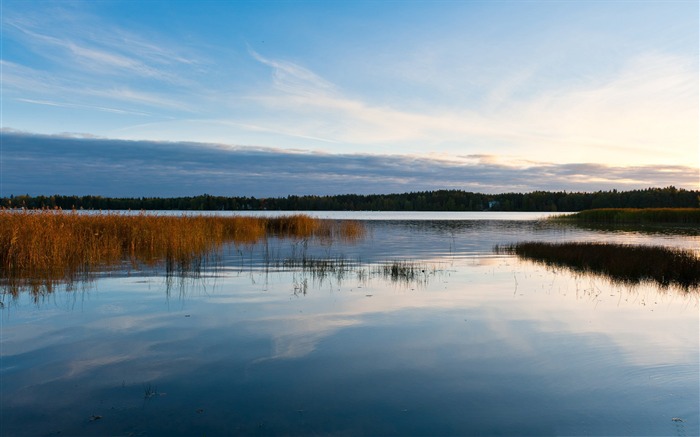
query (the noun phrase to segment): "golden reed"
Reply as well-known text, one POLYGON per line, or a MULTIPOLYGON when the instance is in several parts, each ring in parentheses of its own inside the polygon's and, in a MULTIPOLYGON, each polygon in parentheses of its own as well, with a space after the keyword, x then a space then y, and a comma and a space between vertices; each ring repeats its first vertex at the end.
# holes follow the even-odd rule
POLYGON ((169 273, 177 269, 186 271, 192 264, 226 243, 244 244, 253 243, 269 236, 300 238, 351 239, 361 238, 365 231, 360 222, 323 220, 301 215, 273 217, 213 216, 202 215, 163 216, 149 214, 127 215, 116 213, 83 213, 46 210, 0 210, 0 279, 3 285, 12 289, 18 286, 50 286, 55 282, 73 279, 82 274, 119 265, 124 262, 152 265, 164 262, 169 273))

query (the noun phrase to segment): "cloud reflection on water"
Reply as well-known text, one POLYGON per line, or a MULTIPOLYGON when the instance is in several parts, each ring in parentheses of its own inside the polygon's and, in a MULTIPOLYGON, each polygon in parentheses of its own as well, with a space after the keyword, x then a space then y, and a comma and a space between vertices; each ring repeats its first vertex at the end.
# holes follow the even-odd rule
MULTIPOLYGON (((535 225, 499 224, 491 234, 488 226, 458 225, 453 229, 378 223, 373 238, 380 249, 372 255, 370 243, 353 247, 337 244, 309 250, 308 254, 338 253, 362 258, 365 266, 387 261, 390 254, 412 254, 422 263, 435 262, 438 272, 418 288, 379 274, 360 277, 353 273, 314 282, 311 273, 297 268, 267 268, 256 260, 231 265, 224 256, 222 269, 205 270, 201 279, 185 281, 167 295, 167 282, 160 276, 98 278, 76 305, 65 305, 79 297, 61 289, 38 305, 25 293, 3 308, 3 404, 13 416, 41 406, 68 432, 73 425, 96 413, 145 429, 148 420, 162 430, 175 426, 162 417, 186 417, 205 404, 208 422, 222 434, 234 414, 238 423, 258 429, 258 418, 288 426, 286 414, 317 424, 320 416, 361 423, 368 417, 397 426, 403 408, 424 425, 449 433, 444 424, 459 424, 466 413, 474 424, 507 422, 504 429, 549 429, 553 433, 570 434, 584 424, 592 434, 605 429, 666 429, 671 417, 692 417, 692 399, 697 396, 698 295, 664 291, 649 285, 619 286, 603 279, 523 262, 511 256, 487 256, 495 238, 591 237, 585 230, 543 230, 535 225), (167 395, 144 402, 143 384, 150 384, 167 395), (294 294, 294 284, 308 278, 307 294, 294 294), (553 413, 545 424, 530 422, 544 410, 553 413), (65 391, 61 405, 45 405, 46 401, 65 391), (396 232, 410 234, 391 245, 396 232), (661 415, 665 424, 645 422, 661 415)), ((280 241, 279 254, 283 256, 290 243, 280 241)), ((688 430, 698 427, 689 418, 688 430)), ((21 430, 15 421, 9 430, 21 430)))

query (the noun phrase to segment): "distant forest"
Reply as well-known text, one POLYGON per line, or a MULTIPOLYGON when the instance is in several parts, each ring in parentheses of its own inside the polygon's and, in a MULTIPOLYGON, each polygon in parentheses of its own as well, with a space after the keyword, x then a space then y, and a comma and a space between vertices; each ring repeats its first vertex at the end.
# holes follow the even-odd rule
POLYGON ((665 188, 651 188, 631 191, 557 192, 538 191, 527 193, 484 194, 455 190, 446 190, 415 192, 400 194, 381 194, 363 195, 349 194, 326 196, 292 196, 273 198, 235 197, 214 196, 205 194, 192 197, 161 198, 155 197, 127 198, 113 198, 98 196, 71 196, 59 195, 34 197, 25 195, 0 198, 0 207, 13 208, 46 208, 108 210, 328 210, 425 211, 578 211, 597 208, 700 207, 700 190, 684 190, 672 186, 665 188))

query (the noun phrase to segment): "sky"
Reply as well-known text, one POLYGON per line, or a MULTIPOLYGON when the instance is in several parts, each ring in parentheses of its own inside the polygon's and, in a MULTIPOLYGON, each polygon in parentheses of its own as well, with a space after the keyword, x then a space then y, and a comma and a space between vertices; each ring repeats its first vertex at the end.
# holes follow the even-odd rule
POLYGON ((699 105, 699 1, 317 1, 23 1, 1 0, 0 194, 89 194, 115 196, 167 196, 208 194, 262 197, 311 194, 378 193, 455 189, 488 193, 543 190, 589 191, 670 186, 700 190, 699 105))

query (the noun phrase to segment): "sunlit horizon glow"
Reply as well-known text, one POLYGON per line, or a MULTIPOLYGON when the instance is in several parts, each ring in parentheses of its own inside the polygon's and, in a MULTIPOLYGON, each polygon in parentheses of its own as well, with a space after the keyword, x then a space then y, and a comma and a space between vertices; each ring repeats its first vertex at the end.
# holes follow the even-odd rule
MULTIPOLYGON (((209 162, 197 161, 196 168, 210 166, 213 173, 235 172, 234 181, 267 194, 333 194, 327 188, 300 183, 297 175, 274 187, 263 187, 265 169, 246 176, 244 168, 235 168, 236 152, 258 148, 284 161, 291 154, 326 157, 336 165, 354 155, 362 163, 383 161, 366 172, 345 162, 339 174, 322 167, 318 172, 349 181, 331 186, 340 193, 449 188, 490 191, 621 189, 671 185, 700 189, 698 70, 699 6, 697 1, 523 2, 234 2, 2 1, 2 86, 3 192, 73 193, 81 171, 92 171, 97 164, 76 156, 72 172, 55 177, 50 185, 17 174, 13 162, 64 162, 64 149, 32 148, 32 155, 16 145, 21 137, 41 142, 43 138, 90 138, 117 145, 123 139, 145 148, 129 148, 134 156, 101 156, 102 186, 96 177, 95 194, 120 194, 113 164, 138 162, 156 176, 160 159, 149 144, 160 142, 162 155, 188 150, 181 161, 167 157, 170 170, 186 177, 198 147, 233 153, 209 162), (472 178, 440 174, 449 166, 475 171, 472 178), (563 179, 562 174, 577 166, 588 171, 563 179), (525 178, 533 167, 542 180, 525 178), (412 161, 422 163, 411 175, 412 161), (364 180, 353 190, 356 176, 364 180), (404 181, 389 186, 385 180, 404 181)), ((142 195, 161 195, 173 191, 142 179, 142 195)), ((208 192, 240 194, 237 187, 198 185, 208 192)), ((271 164, 269 178, 277 177, 278 166, 271 164)))

